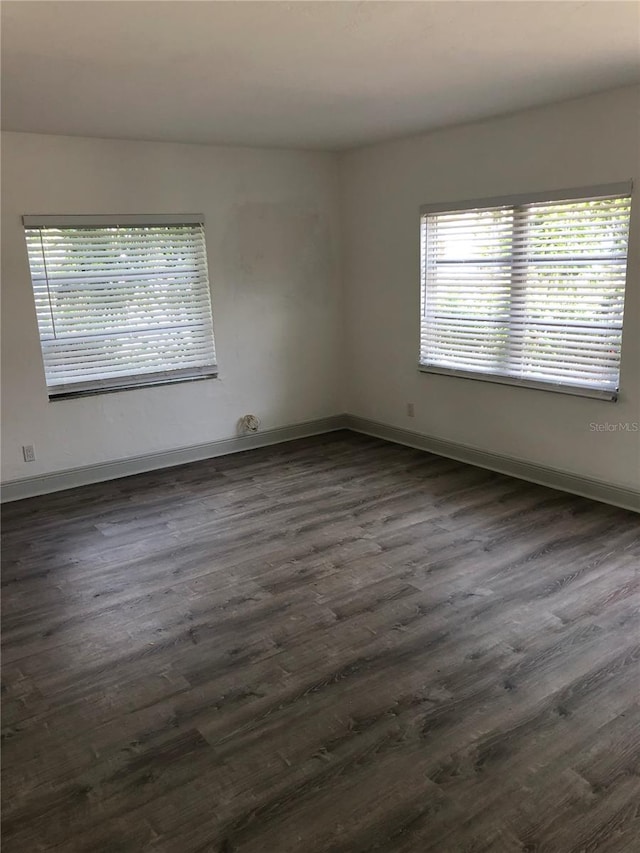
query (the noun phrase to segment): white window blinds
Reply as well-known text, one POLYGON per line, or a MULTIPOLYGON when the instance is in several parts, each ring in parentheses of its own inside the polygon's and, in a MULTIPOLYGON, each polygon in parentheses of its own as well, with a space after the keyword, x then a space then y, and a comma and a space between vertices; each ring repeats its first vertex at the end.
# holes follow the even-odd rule
POLYGON ((618 389, 631 196, 630 184, 573 194, 505 200, 491 204, 470 202, 447 210, 422 209, 421 224, 422 285, 420 363, 425 370, 527 385, 615 399, 618 389))
POLYGON ((213 376, 217 374, 203 223, 203 217, 30 217, 23 217, 48 391, 50 398, 213 376))

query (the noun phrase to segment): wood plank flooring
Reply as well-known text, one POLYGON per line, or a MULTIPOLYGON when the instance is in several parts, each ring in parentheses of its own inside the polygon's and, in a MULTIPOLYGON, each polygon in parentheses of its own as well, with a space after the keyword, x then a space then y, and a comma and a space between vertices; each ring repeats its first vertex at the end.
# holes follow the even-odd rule
POLYGON ((617 853, 640 850, 640 519, 631 513, 346 431, 10 504, 3 512, 3 853, 153 851, 157 853, 484 853, 617 853))

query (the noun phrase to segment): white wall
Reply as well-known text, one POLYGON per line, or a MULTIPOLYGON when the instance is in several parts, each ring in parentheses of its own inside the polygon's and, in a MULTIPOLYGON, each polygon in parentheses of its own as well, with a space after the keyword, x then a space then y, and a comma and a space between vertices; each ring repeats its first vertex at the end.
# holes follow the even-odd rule
POLYGON ((265 429, 323 417, 342 410, 339 380, 342 311, 340 277, 337 165, 335 154, 130 142, 10 133, 3 134, 2 279, 2 448, 4 481, 187 446, 234 436, 237 418, 250 411, 260 415, 265 429), (21 215, 53 213, 204 213, 220 379, 52 402, 47 397, 21 215), (38 461, 23 463, 21 445, 34 443, 38 461))
POLYGON ((347 412, 395 426, 623 486, 640 486, 640 432, 592 432, 590 423, 640 423, 640 204, 634 202, 620 400, 616 403, 418 373, 419 287, 418 208, 425 203, 636 179, 640 188, 639 89, 635 87, 351 152, 338 158, 333 154, 117 141, 3 133, 2 459, 4 481, 194 445, 234 435, 237 417, 249 411, 259 414, 266 429, 347 412), (23 213, 182 212, 205 213, 220 379, 48 403, 21 219, 23 213), (37 463, 22 462, 21 445, 35 443, 37 463), (406 417, 406 402, 415 403, 416 418, 406 417), (341 285, 341 244, 345 253, 341 285))
POLYGON ((629 88, 351 152, 341 159, 344 204, 345 277, 347 340, 346 357, 352 371, 346 395, 350 413, 432 436, 623 486, 640 486, 640 432, 592 432, 590 423, 640 422, 640 88, 629 88), (419 208, 421 204, 623 181, 634 177, 635 185, 619 403, 614 403, 483 382, 417 372, 419 319, 419 208), (415 402, 415 419, 406 417, 406 402, 415 402))

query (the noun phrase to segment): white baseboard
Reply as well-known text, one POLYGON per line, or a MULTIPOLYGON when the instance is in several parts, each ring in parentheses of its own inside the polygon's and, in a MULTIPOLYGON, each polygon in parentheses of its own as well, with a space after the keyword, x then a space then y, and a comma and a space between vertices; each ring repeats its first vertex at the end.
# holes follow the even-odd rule
POLYGON ((634 511, 640 513, 640 492, 630 488, 618 486, 538 464, 425 435, 352 415, 338 415, 249 435, 225 439, 180 449, 140 456, 6 482, 2 487, 1 501, 7 502, 183 464, 342 429, 347 429, 436 454, 518 478, 634 511))
POLYGON ((480 449, 421 434, 352 415, 345 415, 344 426, 350 430, 426 451, 535 483, 589 498, 640 513, 640 491, 577 475, 572 473, 507 456, 484 451, 480 449))
POLYGON ((345 416, 334 416, 293 425, 173 450, 102 463, 6 482, 1 486, 1 501, 7 502, 82 486, 197 461, 329 432, 344 428, 345 416))

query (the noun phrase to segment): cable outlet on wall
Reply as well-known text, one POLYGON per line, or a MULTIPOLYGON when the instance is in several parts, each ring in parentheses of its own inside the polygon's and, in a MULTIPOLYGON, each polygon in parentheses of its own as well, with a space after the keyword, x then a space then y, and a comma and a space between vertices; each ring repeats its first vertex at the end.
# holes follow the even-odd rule
POLYGON ((34 445, 26 445, 22 447, 24 462, 35 462, 36 458, 35 449, 34 445))
POLYGON ((259 417, 253 414, 248 414, 241 417, 238 423, 238 431, 242 434, 258 432, 261 424, 259 417))
POLYGON ((414 403, 410 402, 408 404, 407 402, 406 410, 407 416, 413 418, 415 415, 415 407, 414 403))

